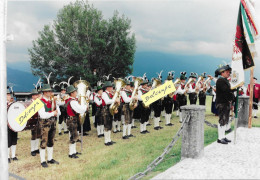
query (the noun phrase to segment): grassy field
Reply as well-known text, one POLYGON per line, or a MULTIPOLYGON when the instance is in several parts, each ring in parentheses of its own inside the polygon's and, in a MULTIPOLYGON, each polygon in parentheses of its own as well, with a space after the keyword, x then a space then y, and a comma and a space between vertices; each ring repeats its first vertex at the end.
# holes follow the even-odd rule
MULTIPOLYGON (((88 136, 84 136, 83 154, 79 156, 79 159, 72 159, 68 157, 68 144, 69 142, 68 135, 64 135, 60 136, 56 134, 56 140, 54 147, 54 159, 61 163, 58 165, 50 165, 47 169, 41 168, 39 155, 32 157, 30 154, 30 131, 25 131, 18 134, 19 138, 17 148, 17 156, 20 161, 9 163, 9 171, 27 179, 35 179, 39 180, 44 179, 74 179, 72 180, 87 179, 127 179, 137 173, 146 169, 146 166, 151 163, 154 159, 162 153, 164 149, 170 142, 180 127, 180 124, 176 116, 176 112, 173 112, 172 122, 175 124, 172 127, 164 126, 164 117, 162 120, 163 129, 158 131, 153 130, 153 126, 148 126, 148 129, 151 133, 144 135, 139 133, 139 123, 135 123, 138 127, 137 129, 133 129, 132 133, 137 137, 126 140, 122 140, 122 133, 111 134, 112 140, 118 143, 108 147, 104 146, 104 142, 103 138, 97 138, 96 134, 96 130, 92 125, 92 129, 88 136)), ((166 158, 144 179, 148 179, 162 172, 180 161, 181 145, 181 137, 166 158)), ((217 140, 217 129, 209 127, 205 124, 205 146, 217 140)), ((211 97, 207 97, 207 101, 206 120, 212 123, 217 123, 218 118, 211 114, 210 110, 211 102, 211 97)), ((256 119, 253 119, 253 126, 260 127, 260 118, 256 119)), ((80 145, 78 142, 77 146, 77 150, 80 151, 80 145)))

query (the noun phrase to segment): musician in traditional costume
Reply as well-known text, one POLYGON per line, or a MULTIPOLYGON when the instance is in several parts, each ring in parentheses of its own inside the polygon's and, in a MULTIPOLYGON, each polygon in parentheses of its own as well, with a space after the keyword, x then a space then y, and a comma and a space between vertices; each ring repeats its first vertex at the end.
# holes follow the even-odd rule
POLYGON ((77 89, 72 85, 71 85, 67 88, 67 92, 70 96, 66 101, 67 113, 68 117, 67 118, 67 124, 70 134, 69 153, 69 158, 74 158, 74 159, 78 158, 76 148, 76 142, 78 138, 78 134, 77 129, 79 118, 79 114, 84 114, 87 110, 88 106, 83 104, 81 105, 80 105, 76 97, 77 97, 77 89))
POLYGON ((199 83, 199 96, 198 94, 199 100, 199 105, 204 105, 205 107, 206 101, 206 91, 209 90, 210 86, 208 84, 204 84, 206 76, 206 73, 202 73, 201 75, 202 79, 199 83))
MULTIPOLYGON (((163 99, 158 99, 157 101, 153 102, 151 106, 153 107, 154 113, 154 128, 155 130, 159 130, 163 128, 163 127, 160 126, 161 119, 160 121, 160 119, 162 110, 160 109, 162 109, 162 105, 163 99)), ((161 84, 161 79, 157 78, 159 79, 155 79, 153 80, 153 84, 152 88, 156 88, 160 86, 161 84), (154 85, 155 84, 157 85, 154 85)))
MULTIPOLYGON (((164 97, 165 109, 165 122, 166 120, 165 125, 168 126, 172 126, 174 125, 170 122, 173 108, 173 97, 174 93, 172 93, 164 97)), ((171 71, 170 73, 169 71, 168 76, 166 80, 166 82, 168 81, 172 81, 173 79, 173 75, 171 71)))
MULTIPOLYGON (((16 161, 19 159, 16 156, 16 148, 18 136, 18 134, 19 133, 15 132, 8 127, 10 126, 7 126, 8 132, 7 130, 8 134, 8 162, 11 163, 11 159, 14 161, 16 161), (11 157, 13 158, 10 158, 10 149, 11 151, 11 155, 12 155, 11 157)), ((7 109, 12 105, 13 101, 11 100, 13 97, 13 93, 10 92, 8 88, 7 91, 7 109)))
POLYGON ((122 101, 119 102, 121 102, 119 107, 118 108, 118 113, 114 114, 113 121, 113 133, 121 132, 121 121, 122 109, 122 105, 123 107, 122 101))
MULTIPOLYGON (((36 122, 34 127, 33 128, 32 130, 31 128, 31 154, 32 156, 36 156, 37 152, 38 154, 40 153, 39 150, 39 141, 41 137, 41 129, 39 123, 39 116, 37 112, 36 114, 35 114, 31 117, 31 121, 32 120, 36 122)), ((33 89, 31 92, 31 98, 32 96, 31 102, 34 102, 37 98, 38 100, 39 95, 39 91, 38 93, 37 89, 33 89)))
POLYGON ((227 144, 231 141, 226 138, 225 134, 226 126, 228 125, 229 121, 229 116, 232 103, 234 99, 234 95, 231 89, 230 84, 228 80, 229 77, 232 69, 228 65, 218 68, 215 74, 216 77, 220 75, 216 83, 216 107, 218 111, 219 115, 218 134, 218 141, 216 142, 223 144, 227 144))
POLYGON ((67 116, 65 104, 65 99, 67 95, 66 94, 66 89, 63 84, 61 87, 61 91, 60 94, 57 95, 57 105, 59 106, 61 114, 58 118, 59 122, 58 120, 58 127, 59 135, 62 135, 62 127, 64 130, 64 134, 68 134, 68 132, 69 132, 67 128, 66 121, 67 116))
POLYGON ((104 134, 105 144, 106 146, 113 145, 115 142, 114 143, 111 139, 111 135, 112 125, 113 117, 110 112, 109 109, 109 107, 112 103, 117 102, 118 104, 120 103, 120 99, 116 98, 117 99, 113 99, 113 95, 112 93, 113 89, 113 85, 112 85, 111 81, 106 81, 104 85, 104 87, 105 91, 102 94, 102 106, 103 106, 102 110, 102 114, 104 121, 104 127, 105 129, 104 134))
MULTIPOLYGON (((132 121, 132 110, 131 112, 129 104, 132 98, 131 99, 132 93, 131 88, 130 81, 126 81, 126 85, 123 91, 121 91, 121 99, 123 106, 122 110, 123 110, 125 120, 125 124, 123 126, 123 139, 128 139, 129 137, 133 137, 132 133, 131 135, 132 121)), ((139 99, 136 97, 132 97, 137 101, 139 99)))
POLYGON ((102 102, 102 96, 103 90, 101 86, 97 86, 96 95, 95 93, 94 102, 96 107, 95 122, 97 125, 97 132, 98 138, 100 138, 104 136, 104 120, 102 114, 102 107, 103 109, 102 102))
POLYGON ((175 92, 175 94, 177 94, 178 107, 179 111, 179 114, 180 120, 178 121, 182 122, 182 115, 181 108, 179 107, 187 105, 187 99, 186 94, 188 90, 189 89, 185 89, 185 83, 187 78, 186 76, 186 72, 181 72, 180 79, 181 83, 180 84, 175 92))
POLYGON ((43 106, 38 112, 39 116, 39 121, 41 129, 41 135, 40 152, 41 164, 43 168, 49 167, 47 163, 52 164, 60 164, 55 160, 53 158, 53 151, 54 141, 56 130, 56 118, 58 114, 58 110, 56 110, 53 108, 55 105, 54 98, 51 99, 52 94, 52 90, 49 84, 44 84, 40 91, 44 92, 41 100, 44 104, 44 108, 43 106), (48 158, 48 160, 46 164, 45 155, 45 150, 47 146, 48 158))
MULTIPOLYGON (((259 84, 255 81, 257 81, 257 78, 256 77, 252 78, 254 79, 253 86, 253 114, 254 118, 259 118, 257 117, 258 105, 260 97, 260 84, 259 84)), ((247 90, 247 96, 251 95, 250 94, 249 91, 250 93, 250 85, 249 83, 247 90)))
POLYGON ((149 115, 150 111, 149 106, 147 108, 143 103, 143 101, 141 97, 142 95, 147 93, 149 91, 147 86, 148 82, 149 81, 145 80, 141 83, 141 87, 138 91, 138 102, 140 109, 140 119, 141 117, 140 124, 140 133, 142 134, 149 133, 149 131, 147 131, 146 126, 149 119, 149 115))
POLYGON ((95 120, 96 111, 97 111, 96 103, 94 103, 95 95, 96 97, 97 86, 94 86, 93 91, 91 94, 90 99, 90 101, 92 105, 92 120, 95 128, 96 126, 97 128, 97 122, 95 120))
POLYGON ((196 105, 197 101, 196 85, 197 74, 192 72, 191 71, 189 78, 192 78, 193 80, 193 82, 188 85, 188 92, 186 92, 190 95, 189 96, 190 105, 196 105))
POLYGON ((218 112, 216 108, 216 86, 213 86, 212 89, 212 102, 211 111, 216 117, 218 114, 218 112))

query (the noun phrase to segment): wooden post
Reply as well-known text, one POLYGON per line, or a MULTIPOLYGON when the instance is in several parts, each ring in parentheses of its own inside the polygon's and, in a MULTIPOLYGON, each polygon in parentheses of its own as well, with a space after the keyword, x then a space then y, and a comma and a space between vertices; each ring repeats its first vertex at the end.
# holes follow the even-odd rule
MULTIPOLYGON (((248 128, 252 128, 252 115, 253 99, 253 84, 254 78, 253 80, 254 76, 254 67, 253 67, 251 68, 250 69, 250 97, 249 102, 250 100, 249 105, 249 115, 248 124, 248 128)), ((252 54, 253 59, 254 59, 254 55, 252 54)))

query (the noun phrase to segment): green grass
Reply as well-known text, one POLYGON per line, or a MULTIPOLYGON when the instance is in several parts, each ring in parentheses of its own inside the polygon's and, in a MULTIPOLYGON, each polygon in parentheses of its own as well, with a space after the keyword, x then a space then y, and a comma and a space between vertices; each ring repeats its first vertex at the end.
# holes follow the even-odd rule
MULTIPOLYGON (((104 139, 96 137, 96 130, 92 125, 92 129, 88 136, 84 137, 83 154, 79 156, 79 159, 72 159, 68 158, 68 146, 69 140, 67 135, 59 136, 57 131, 54 149, 54 156, 55 160, 59 161, 61 165, 51 165, 46 169, 41 168, 39 154, 35 157, 30 156, 30 131, 26 131, 19 133, 19 138, 17 148, 17 156, 20 160, 17 162, 12 162, 9 167, 9 171, 27 179, 66 179, 80 180, 91 179, 101 179, 122 180, 127 179, 137 173, 142 171, 157 157, 162 153, 164 149, 171 141, 173 137, 179 129, 181 124, 179 122, 174 111, 172 121, 175 125, 171 127, 164 126, 165 121, 162 117, 162 124, 164 129, 157 131, 153 130, 153 126, 148 126, 148 130, 150 134, 143 135, 139 133, 139 124, 137 122, 138 129, 133 129, 132 132, 136 137, 128 140, 122 140, 122 133, 112 134, 111 136, 112 140, 118 143, 108 147, 104 146, 104 139)), ((181 137, 171 151, 159 165, 149 174, 143 179, 148 179, 164 171, 180 161, 181 147, 181 137)), ((217 140, 217 129, 209 127, 205 124, 205 146, 217 140)), ((212 123, 217 123, 219 119, 210 113, 211 97, 207 98, 206 120, 212 123)), ((253 127, 260 127, 260 123, 259 119, 253 119, 253 127)), ((77 150, 80 151, 80 144, 77 144, 77 150)), ((149 121, 153 124, 152 120, 149 121)))

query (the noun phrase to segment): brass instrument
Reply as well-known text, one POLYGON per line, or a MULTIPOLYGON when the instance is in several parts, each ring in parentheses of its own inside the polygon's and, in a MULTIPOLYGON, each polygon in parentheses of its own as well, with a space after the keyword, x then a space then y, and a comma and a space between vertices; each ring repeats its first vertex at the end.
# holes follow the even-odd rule
MULTIPOLYGON (((190 84, 195 80, 193 78, 189 78, 189 79, 184 88, 185 90, 187 88, 189 84, 190 84)), ((187 91, 186 90, 184 94, 186 95, 187 91)))
MULTIPOLYGON (((78 98, 80 106, 81 105, 87 105, 88 107, 89 99, 86 95, 87 90, 90 88, 90 83, 84 80, 79 80, 73 83, 74 87, 78 88, 77 89, 78 98)), ((82 126, 85 120, 86 114, 85 112, 82 116, 80 113, 79 117, 80 123, 82 126)))
MULTIPOLYGON (((201 80, 202 82, 203 78, 203 77, 200 76, 197 82, 196 83, 195 88, 197 88, 201 80)), ((196 93, 199 93, 199 91, 196 91, 196 93)))
POLYGON ((205 91, 204 88, 205 89, 208 82, 211 81, 211 77, 208 77, 204 83, 203 84, 203 90, 205 93, 205 91))
MULTIPOLYGON (((146 109, 150 107, 148 106, 147 106, 143 103, 145 102, 142 102, 142 106, 146 109)), ((147 91, 149 91, 149 89, 144 89, 147 91)), ((152 89, 152 88, 151 87, 151 89, 152 89)))
POLYGON ((143 81, 142 78, 137 77, 136 79, 135 77, 134 85, 134 89, 132 93, 131 98, 129 105, 130 110, 131 110, 133 111, 137 105, 138 101, 139 100, 134 100, 134 95, 135 97, 138 93, 138 88, 143 81))
POLYGON ((54 96, 54 94, 50 96, 52 97, 50 99, 52 103, 51 106, 52 111, 55 111, 56 109, 56 103, 57 97, 54 96))
MULTIPOLYGON (((175 83, 173 83, 176 88, 176 83, 177 85, 180 81, 180 79, 178 78, 173 82, 175 83)), ((174 91, 172 94, 171 92, 168 96, 171 98, 173 98, 174 94, 174 91)))
POLYGON ((115 84, 115 89, 116 89, 115 93, 113 97, 113 100, 114 102, 110 105, 109 110, 112 116, 117 113, 118 113, 118 108, 120 105, 121 104, 116 102, 115 103, 115 99, 120 98, 120 92, 121 88, 125 86, 126 84, 126 83, 123 79, 119 78, 117 80, 116 78, 114 82, 115 84))

